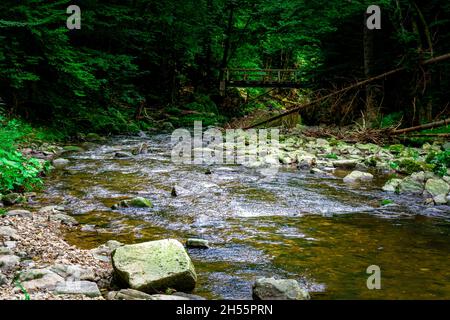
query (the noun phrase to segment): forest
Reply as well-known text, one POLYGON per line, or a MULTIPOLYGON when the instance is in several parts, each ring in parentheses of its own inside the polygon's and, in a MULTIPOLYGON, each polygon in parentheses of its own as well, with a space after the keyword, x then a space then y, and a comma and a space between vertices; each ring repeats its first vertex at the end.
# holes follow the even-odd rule
POLYGON ((0 299, 107 299, 114 300, 237 299, 449 299, 450 205, 450 1, 384 0, 373 1, 301 0, 274 1, 264 0, 1 0, 0 5, 0 299), (203 156, 216 152, 215 145, 191 145, 190 135, 201 122, 200 136, 230 135, 219 143, 220 152, 235 152, 231 140, 241 135, 245 155, 256 154, 249 163, 174 162, 173 154, 177 129, 189 135, 188 153, 203 156), (273 143, 261 153, 262 138, 250 140, 258 129, 276 129, 266 137, 273 143), (384 292, 377 277, 371 289, 366 278, 382 270, 384 292), (141 268, 150 275, 132 277, 128 268, 141 268), (164 266, 153 283, 155 264, 164 266), (179 266, 170 265, 171 258, 183 261, 179 266), (165 253, 154 256, 155 248, 165 253), (44 224, 47 234, 38 230, 44 224))

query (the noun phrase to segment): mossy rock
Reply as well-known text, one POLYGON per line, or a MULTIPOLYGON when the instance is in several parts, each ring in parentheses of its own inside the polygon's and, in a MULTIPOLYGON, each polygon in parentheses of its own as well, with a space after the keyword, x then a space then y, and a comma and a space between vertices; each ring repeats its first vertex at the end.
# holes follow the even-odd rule
POLYGON ((390 192, 399 192, 399 186, 402 181, 402 179, 394 178, 386 182, 384 186, 382 188, 383 191, 390 192))
POLYGON ((4 205, 9 206, 24 202, 27 199, 21 195, 17 193, 8 193, 10 194, 3 195, 1 199, 4 205))
POLYGON ((370 157, 365 160, 364 161, 365 164, 370 167, 376 167, 379 160, 378 158, 374 157, 370 157))
POLYGON ((64 146, 63 149, 65 152, 83 152, 84 150, 83 148, 76 146, 64 146))
POLYGON ((163 292, 169 288, 175 289, 182 292, 189 292, 194 289, 197 281, 197 277, 194 266, 190 258, 182 244, 178 241, 174 239, 164 239, 166 240, 153 241, 131 245, 127 245, 117 248, 112 255, 112 261, 114 270, 117 277, 123 284, 133 289, 148 293, 152 293, 163 292))
POLYGON ((405 148, 402 144, 396 144, 394 145, 390 145, 388 148, 389 151, 394 154, 398 154, 402 152, 405 148))
POLYGON ((112 208, 113 209, 128 208, 132 207, 137 208, 149 208, 153 207, 153 205, 151 201, 142 197, 138 197, 131 199, 127 200, 123 200, 118 204, 113 205, 112 208))
POLYGON ((399 167, 398 171, 402 173, 409 174, 409 175, 420 171, 432 171, 434 166, 430 164, 428 164, 424 162, 417 161, 410 159, 404 159, 397 162, 397 163, 399 167))
POLYGON ((400 193, 411 193, 415 194, 422 193, 424 189, 424 184, 416 180, 411 177, 405 177, 399 185, 398 189, 400 193))
POLYGON ((99 135, 95 133, 89 133, 85 136, 85 140, 91 142, 102 142, 106 141, 106 138, 102 137, 99 135))

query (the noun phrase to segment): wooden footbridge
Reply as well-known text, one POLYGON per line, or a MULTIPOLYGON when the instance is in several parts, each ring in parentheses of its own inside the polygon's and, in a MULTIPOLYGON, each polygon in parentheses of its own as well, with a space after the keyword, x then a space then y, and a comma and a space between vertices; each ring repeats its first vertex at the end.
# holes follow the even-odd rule
POLYGON ((274 88, 296 88, 300 86, 300 70, 296 69, 256 69, 234 68, 227 68, 223 70, 224 78, 220 83, 220 89, 223 93, 227 87, 251 87, 274 88))

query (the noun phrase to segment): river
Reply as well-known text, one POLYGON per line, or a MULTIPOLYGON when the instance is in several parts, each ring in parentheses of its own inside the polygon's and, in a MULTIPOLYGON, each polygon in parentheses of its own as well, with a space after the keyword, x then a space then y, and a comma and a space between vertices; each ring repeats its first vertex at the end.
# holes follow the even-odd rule
POLYGON ((151 137, 113 137, 104 145, 92 145, 85 151, 66 156, 72 163, 66 170, 54 171, 47 180, 45 192, 40 195, 38 201, 45 204, 62 204, 83 225, 96 226, 85 231, 75 230, 67 232, 66 239, 70 243, 86 249, 93 248, 111 239, 131 243, 168 238, 176 238, 182 241, 189 237, 199 237, 209 240, 212 249, 188 249, 196 268, 199 279, 195 293, 213 299, 251 299, 251 287, 256 277, 264 276, 295 279, 307 286, 313 299, 450 299, 450 213, 445 209, 425 207, 413 198, 383 193, 380 187, 384 181, 382 177, 357 188, 349 187, 342 182, 343 173, 338 172, 333 176, 320 176, 292 167, 285 167, 271 180, 263 180, 257 170, 241 166, 211 166, 212 174, 205 174, 206 165, 176 165, 170 161, 170 135, 156 135, 151 137), (135 196, 149 197, 155 208, 110 210, 111 206, 121 200, 135 196), (368 290, 366 268, 375 264, 381 268, 381 290, 368 290), (144 141, 149 144, 149 153, 126 159, 115 159, 114 154, 118 151, 130 151, 144 141), (388 198, 398 205, 381 207, 380 201, 388 198), (170 196, 173 185, 177 189, 178 197, 170 196))

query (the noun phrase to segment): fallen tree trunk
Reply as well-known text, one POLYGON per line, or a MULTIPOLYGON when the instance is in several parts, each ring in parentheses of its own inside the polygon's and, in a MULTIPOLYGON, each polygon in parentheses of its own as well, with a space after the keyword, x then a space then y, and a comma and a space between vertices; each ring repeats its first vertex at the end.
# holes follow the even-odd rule
POLYGON ((450 118, 443 120, 426 124, 413 127, 396 130, 392 131, 390 135, 399 135, 411 132, 419 131, 427 129, 430 129, 443 126, 448 125, 450 124, 450 118))
POLYGON ((408 135, 408 137, 434 137, 445 138, 450 137, 450 133, 434 133, 436 134, 430 133, 418 133, 420 134, 416 134, 408 135))
MULTIPOLYGON (((360 87, 372 82, 400 72, 406 70, 405 66, 384 73, 379 75, 359 82, 350 86, 334 92, 322 97, 305 104, 299 106, 265 120, 244 128, 244 130, 254 128, 267 123, 281 118, 288 115, 299 111, 305 108, 309 107, 325 100, 336 95, 340 94, 352 89, 360 87)), ((421 62, 421 65, 427 65, 439 62, 450 59, 450 53, 421 62)))

